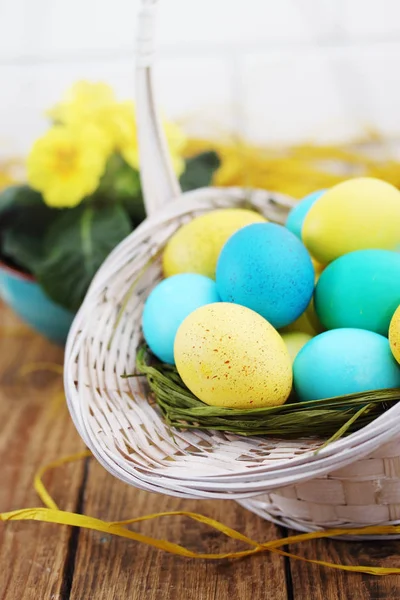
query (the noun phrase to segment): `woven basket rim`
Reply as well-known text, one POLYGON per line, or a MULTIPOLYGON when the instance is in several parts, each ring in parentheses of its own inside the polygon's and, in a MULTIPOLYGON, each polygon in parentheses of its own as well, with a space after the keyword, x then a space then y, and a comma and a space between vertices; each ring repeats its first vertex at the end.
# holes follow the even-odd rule
MULTIPOLYGON (((309 450, 286 461, 277 461, 273 464, 252 467, 251 474, 246 469, 246 465, 233 473, 228 471, 224 474, 192 474, 191 478, 194 498, 202 494, 202 490, 213 489, 213 493, 226 497, 231 488, 236 497, 248 497, 268 489, 282 485, 282 480, 294 482, 304 481, 346 465, 369 453, 398 433, 399 428, 396 424, 396 418, 400 411, 400 405, 395 405, 368 425, 344 438, 330 444, 315 454, 315 450, 309 450), (236 492, 242 481, 250 484, 250 492, 236 492)), ((181 198, 156 214, 147 218, 140 227, 124 240, 110 255, 98 272, 86 297, 72 324, 66 347, 64 380, 68 405, 73 421, 85 442, 99 461, 110 471, 110 466, 107 459, 98 450, 86 427, 84 418, 79 413, 80 408, 73 400, 69 391, 73 384, 71 358, 73 349, 82 342, 78 335, 92 302, 101 294, 108 277, 107 273, 113 270, 113 265, 118 261, 125 248, 139 237, 146 237, 148 231, 163 223, 172 222, 179 216, 191 214, 193 210, 202 211, 212 210, 208 203, 213 196, 220 194, 227 198, 248 195, 251 191, 238 188, 205 188, 184 194, 181 198)), ((188 479, 176 473, 170 474, 163 472, 162 477, 164 481, 171 485, 171 493, 188 479)), ((134 485, 140 485, 141 481, 146 489, 154 487, 154 477, 146 477, 142 472, 136 479, 134 485)), ((262 194, 273 199, 280 198, 286 203, 291 201, 288 197, 263 190, 255 190, 256 194, 262 194)), ((121 471, 116 475, 132 485, 132 475, 121 471)), ((239 436, 232 436, 236 439, 244 439, 239 436)))

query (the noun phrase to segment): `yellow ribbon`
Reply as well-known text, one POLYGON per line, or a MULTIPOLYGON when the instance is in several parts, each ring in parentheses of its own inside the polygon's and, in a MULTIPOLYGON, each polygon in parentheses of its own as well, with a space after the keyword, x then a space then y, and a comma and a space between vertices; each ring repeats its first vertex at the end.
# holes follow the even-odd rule
POLYGON ((400 533, 400 526, 373 526, 361 528, 343 529, 333 529, 322 531, 295 535, 268 542, 259 542, 211 518, 195 513, 184 511, 175 511, 152 514, 137 518, 114 522, 108 522, 97 518, 71 512, 60 510, 43 483, 42 478, 48 470, 91 456, 90 451, 86 451, 56 460, 39 469, 34 478, 34 485, 35 489, 46 508, 40 507, 16 510, 0 514, 0 521, 8 521, 31 520, 80 527, 122 537, 145 544, 166 552, 188 558, 208 560, 235 559, 266 551, 273 552, 290 558, 339 570, 377 575, 400 574, 400 568, 392 567, 352 566, 332 563, 320 560, 310 559, 281 550, 281 547, 310 540, 345 535, 372 535, 383 534, 387 535, 400 533), (228 537, 247 544, 249 549, 240 551, 223 553, 197 553, 183 546, 167 540, 153 538, 131 530, 126 526, 146 521, 166 517, 183 516, 213 528, 228 537))
MULTIPOLYGON (((400 177, 399 162, 388 152, 389 144, 376 132, 368 128, 363 138, 345 146, 306 144, 288 147, 281 146, 269 147, 262 147, 250 144, 236 135, 221 131, 215 140, 189 138, 184 155, 193 156, 200 152, 214 150, 218 153, 221 163, 213 178, 214 185, 223 186, 234 186, 265 189, 291 195, 295 198, 300 198, 318 189, 324 189, 355 176, 366 176, 380 178, 400 188, 400 177), (376 158, 366 151, 362 151, 362 146, 367 147, 371 142, 380 147, 382 157, 376 158)), ((214 131, 219 130, 214 126, 214 131)))

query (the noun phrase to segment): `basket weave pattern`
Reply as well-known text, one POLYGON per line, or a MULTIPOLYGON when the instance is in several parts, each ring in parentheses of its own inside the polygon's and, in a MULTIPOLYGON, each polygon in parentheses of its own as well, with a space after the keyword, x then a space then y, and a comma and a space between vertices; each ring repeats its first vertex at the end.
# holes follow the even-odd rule
POLYGON ((272 221, 282 223, 292 203, 289 198, 259 190, 224 189, 208 188, 182 195, 171 167, 162 132, 159 125, 152 83, 153 25, 156 0, 147 0, 142 5, 137 76, 137 107, 143 189, 149 218, 115 249, 98 272, 71 329, 65 354, 65 388, 71 416, 81 436, 100 463, 114 475, 129 484, 143 489, 189 498, 234 498, 247 508, 267 519, 305 531, 334 526, 361 526, 367 524, 386 524, 400 519, 400 406, 395 406, 363 429, 316 452, 323 440, 304 439, 291 441, 259 437, 248 438, 220 432, 170 430, 140 377, 125 379, 121 375, 134 372, 137 349, 141 342, 141 316, 144 300, 161 277, 160 254, 167 240, 186 221, 213 209, 251 204, 272 221))
POLYGON ((400 520, 400 439, 382 446, 372 454, 349 465, 331 472, 326 477, 318 477, 304 483, 275 490, 250 501, 240 502, 247 508, 265 518, 271 519, 278 523, 304 531, 308 531, 320 528, 339 527, 347 526, 351 527, 390 523, 400 520))

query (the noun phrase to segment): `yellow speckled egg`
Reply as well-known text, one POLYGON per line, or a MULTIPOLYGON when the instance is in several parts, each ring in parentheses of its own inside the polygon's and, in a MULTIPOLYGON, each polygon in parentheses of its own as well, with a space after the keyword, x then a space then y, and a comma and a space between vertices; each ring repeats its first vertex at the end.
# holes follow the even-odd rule
POLYGON ((394 250, 400 243, 400 191, 392 185, 378 179, 365 177, 352 179, 336 185, 328 190, 315 202, 306 215, 302 230, 302 239, 312 256, 321 263, 326 264, 345 254, 356 250, 367 249, 383 249, 394 250))
POLYGON ((179 328, 175 340, 174 351, 175 363, 181 378, 194 395, 207 404, 214 406, 245 409, 281 405, 288 399, 292 385, 292 369, 290 356, 284 342, 276 330, 260 315, 245 307, 230 303, 213 303, 197 309, 186 318, 179 328))
POLYGON ((185 272, 202 274, 215 280, 216 264, 221 250, 226 241, 237 231, 247 225, 258 222, 266 222, 266 218, 252 210, 233 208, 213 211, 194 219, 179 229, 171 238, 166 246, 163 257, 163 269, 166 277, 185 272))
POLYGON ((294 332, 283 333, 282 338, 285 343, 292 361, 293 362, 300 351, 307 342, 312 339, 313 336, 303 332, 297 331, 292 331, 294 332))
POLYGON ((391 350, 394 357, 400 365, 400 305, 396 310, 391 320, 389 330, 389 341, 391 350))

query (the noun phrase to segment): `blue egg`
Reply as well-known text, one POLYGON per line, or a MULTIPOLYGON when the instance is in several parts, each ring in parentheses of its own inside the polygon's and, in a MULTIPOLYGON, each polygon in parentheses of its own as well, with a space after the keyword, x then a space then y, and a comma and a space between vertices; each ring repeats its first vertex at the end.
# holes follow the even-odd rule
POLYGON ((362 392, 370 390, 400 387, 400 369, 391 352, 388 339, 377 333, 361 329, 343 328, 325 332, 313 338, 301 349, 294 362, 293 368, 295 389, 301 401, 315 400, 362 392))
POLYGON ((277 329, 293 322, 305 311, 311 299, 314 288, 314 271, 310 256, 304 245, 285 227, 271 223, 256 223, 245 227, 231 236, 222 249, 217 265, 216 278, 218 292, 223 302, 232 302, 248 307, 261 315, 277 329))
POLYGON ((295 207, 291 210, 289 214, 285 225, 288 229, 300 239, 301 239, 301 235, 303 223, 308 212, 312 205, 323 195, 326 190, 320 190, 312 193, 308 195, 298 202, 295 207))
POLYGON ((155 356, 165 363, 174 364, 174 342, 177 330, 185 318, 196 309, 204 305, 220 301, 215 282, 208 277, 198 274, 183 273, 172 276, 160 282, 152 291, 145 302, 142 319, 143 334, 146 342, 155 356))

